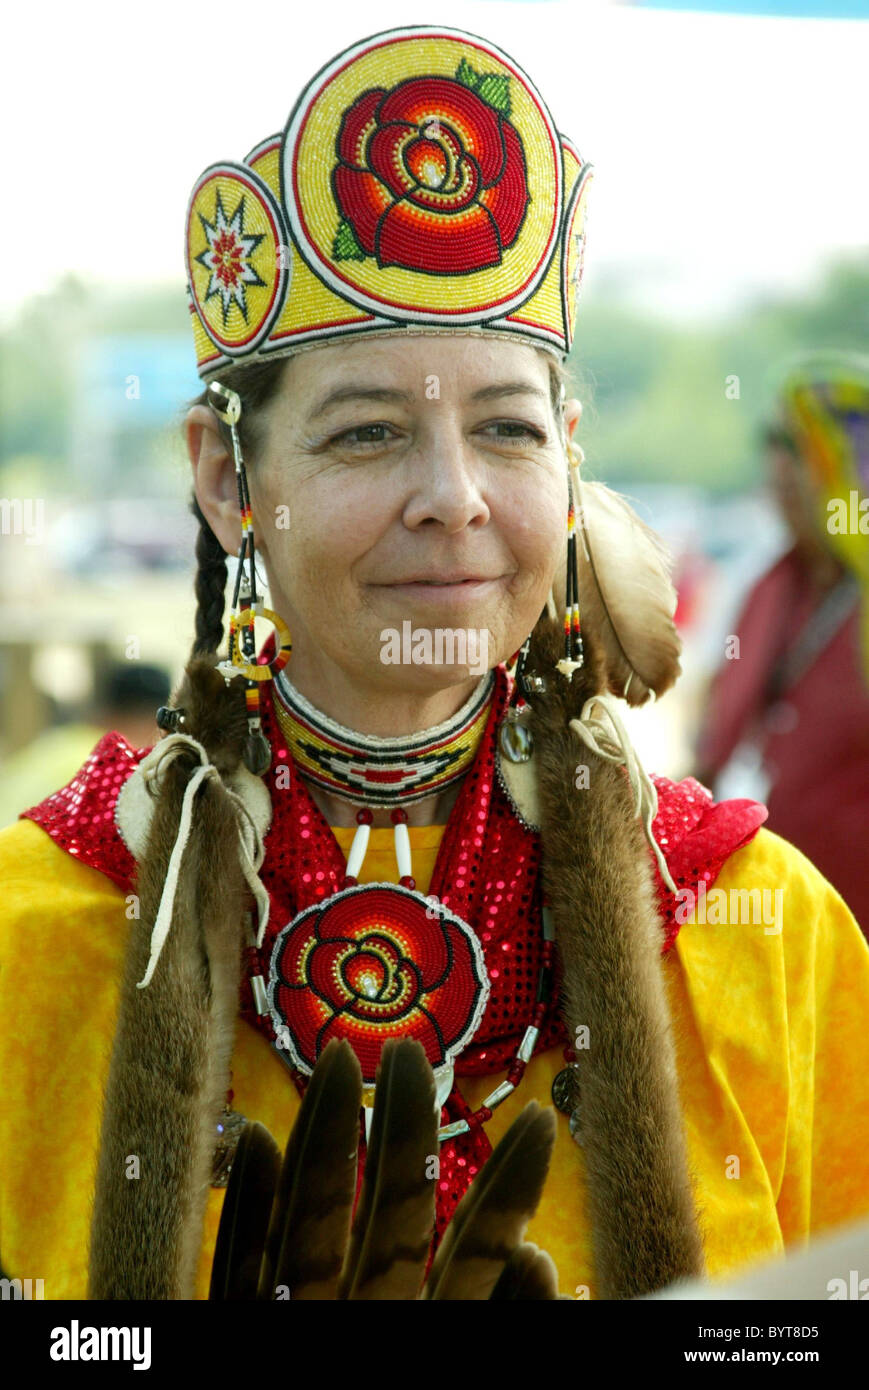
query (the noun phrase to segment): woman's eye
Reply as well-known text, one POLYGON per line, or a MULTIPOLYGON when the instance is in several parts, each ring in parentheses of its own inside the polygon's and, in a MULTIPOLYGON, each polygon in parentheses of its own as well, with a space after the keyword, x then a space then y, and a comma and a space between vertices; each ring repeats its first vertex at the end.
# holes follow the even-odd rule
POLYGON ((505 430, 509 432, 499 436, 503 440, 525 443, 530 441, 541 443, 545 442, 547 436, 540 430, 521 421, 495 421, 483 428, 488 429, 505 430))
POLYGON ((391 429, 389 425, 382 423, 373 423, 364 426, 356 427, 337 436, 332 440, 332 444, 349 444, 352 448, 354 444, 362 448, 374 446, 375 447, 387 442, 387 438, 382 432, 391 429))

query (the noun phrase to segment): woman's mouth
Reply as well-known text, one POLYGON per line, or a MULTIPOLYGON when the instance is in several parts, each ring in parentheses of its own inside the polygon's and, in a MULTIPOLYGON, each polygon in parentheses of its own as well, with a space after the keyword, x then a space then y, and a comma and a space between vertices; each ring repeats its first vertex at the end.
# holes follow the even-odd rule
POLYGON ((414 603, 442 604, 446 602, 467 603, 476 602, 492 594, 505 584, 509 576, 505 575, 491 577, 474 575, 468 576, 428 577, 411 578, 389 584, 373 586, 399 599, 414 603))

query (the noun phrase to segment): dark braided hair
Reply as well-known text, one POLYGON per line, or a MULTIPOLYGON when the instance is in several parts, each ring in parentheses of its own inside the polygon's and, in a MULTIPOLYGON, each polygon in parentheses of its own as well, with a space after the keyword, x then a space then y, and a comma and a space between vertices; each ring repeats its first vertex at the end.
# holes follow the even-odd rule
POLYGON ((197 565, 194 587, 197 604, 195 618, 195 637, 191 655, 196 656, 217 653, 224 637, 223 624, 227 575, 226 555, 222 545, 212 531, 193 492, 189 508, 200 524, 195 549, 197 565))
MULTIPOLYGON (((191 656, 216 655, 224 637, 225 592, 227 579, 226 553, 204 515, 193 490, 188 507, 200 525, 195 550, 197 565, 194 587, 197 604, 195 618, 195 635, 191 656)), ((263 443, 262 423, 258 414, 278 392, 289 359, 284 358, 274 361, 235 366, 221 371, 218 378, 221 384, 237 392, 242 402, 242 415, 237 427, 240 445, 248 468, 263 443)), ((559 418, 561 386, 568 383, 567 371, 547 352, 546 359, 550 375, 550 397, 554 416, 559 418)), ((228 451, 232 450, 231 429, 215 414, 215 426, 228 451)), ((185 411, 196 404, 210 405, 207 390, 186 405, 185 411)))

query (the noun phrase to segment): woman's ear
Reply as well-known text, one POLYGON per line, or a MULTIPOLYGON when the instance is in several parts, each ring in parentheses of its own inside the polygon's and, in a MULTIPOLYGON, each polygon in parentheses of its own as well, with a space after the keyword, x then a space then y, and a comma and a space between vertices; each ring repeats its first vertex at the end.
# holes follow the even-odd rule
POLYGON ((565 401, 563 407, 563 415, 566 433, 572 438, 577 425, 581 417, 582 411, 582 403, 576 397, 565 401))
POLYGON ((185 425, 186 442, 193 473, 194 489, 199 505, 211 528, 226 552, 231 555, 237 554, 241 543, 241 521, 239 513, 238 490, 233 457, 221 438, 215 415, 209 407, 199 404, 193 406, 187 414, 185 425))

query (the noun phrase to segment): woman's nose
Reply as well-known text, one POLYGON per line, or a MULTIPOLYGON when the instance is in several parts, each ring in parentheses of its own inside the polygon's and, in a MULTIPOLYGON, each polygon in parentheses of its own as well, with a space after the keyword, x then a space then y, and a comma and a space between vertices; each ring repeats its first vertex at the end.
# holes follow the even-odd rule
POLYGON ((405 524, 412 528, 435 521, 449 531, 459 531, 470 525, 484 525, 489 519, 490 513, 484 494, 486 471, 484 463, 476 455, 472 444, 464 438, 461 429, 445 425, 432 431, 422 440, 412 469, 410 489, 403 515, 405 524))

